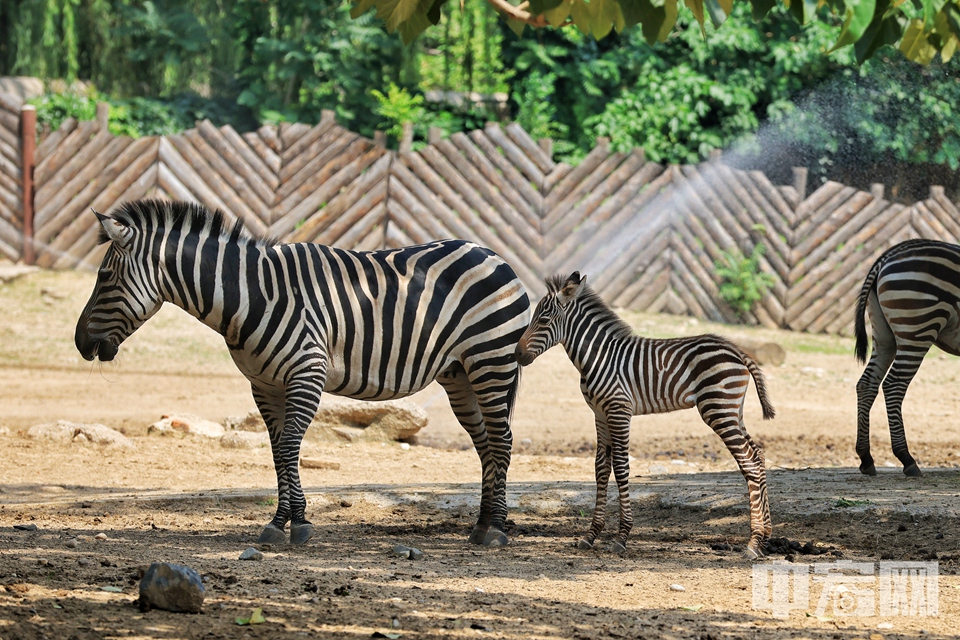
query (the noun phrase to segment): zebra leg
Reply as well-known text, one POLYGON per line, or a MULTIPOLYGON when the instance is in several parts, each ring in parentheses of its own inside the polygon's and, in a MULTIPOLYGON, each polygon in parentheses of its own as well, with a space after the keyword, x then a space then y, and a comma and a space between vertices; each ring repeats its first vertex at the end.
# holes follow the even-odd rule
POLYGON ((629 435, 631 414, 624 412, 608 420, 612 443, 612 466, 618 489, 619 499, 619 528, 617 538, 611 545, 610 550, 619 554, 625 553, 627 539, 633 525, 633 515, 629 492, 629 435))
POLYGON ((870 451, 870 411, 879 391, 880 385, 896 354, 896 340, 872 293, 869 307, 873 337, 872 354, 857 384, 857 432, 856 451, 861 461, 860 468, 861 473, 872 476, 876 475, 875 463, 870 451))
POLYGON ((284 427, 280 442, 280 451, 288 482, 290 518, 291 523, 290 536, 290 544, 301 545, 305 543, 313 536, 315 528, 305 517, 306 501, 299 478, 299 462, 302 439, 317 411, 325 377, 325 370, 321 370, 318 376, 316 371, 308 378, 293 380, 287 387, 284 427))
POLYGON ((596 493, 595 508, 593 514, 590 530, 578 543, 578 549, 592 549, 596 540, 605 526, 606 503, 608 483, 611 470, 612 448, 610 441, 610 433, 605 417, 597 412, 596 419, 597 443, 595 465, 596 493))
POLYGON ((285 526, 289 518, 289 493, 286 469, 282 462, 280 439, 283 431, 285 409, 283 397, 274 393, 263 391, 252 385, 253 396, 264 420, 269 434, 278 487, 277 511, 272 521, 266 525, 256 542, 267 544, 281 544, 286 542, 285 526))
POLYGON ((500 546, 507 544, 507 538, 503 532, 506 516, 505 493, 505 476, 500 490, 503 497, 503 515, 498 527, 493 527, 494 518, 497 471, 488 431, 478 398, 461 365, 456 363, 436 378, 447 394, 451 407, 460 423, 470 436, 480 459, 482 468, 482 480, 480 512, 477 522, 468 539, 468 543, 491 546, 500 546))
POLYGON ((762 556, 772 530, 766 484, 764 457, 742 427, 738 415, 727 408, 718 405, 715 398, 707 398, 698 403, 698 408, 704 421, 718 434, 736 461, 741 472, 747 483, 750 508, 750 521, 751 537, 743 557, 753 560, 762 556))
POLYGON ((891 367, 882 384, 886 406, 893 452, 903 465, 905 475, 918 478, 922 473, 913 457, 909 453, 906 441, 902 413, 902 403, 908 386, 915 375, 930 345, 913 343, 908 346, 901 344, 891 367))

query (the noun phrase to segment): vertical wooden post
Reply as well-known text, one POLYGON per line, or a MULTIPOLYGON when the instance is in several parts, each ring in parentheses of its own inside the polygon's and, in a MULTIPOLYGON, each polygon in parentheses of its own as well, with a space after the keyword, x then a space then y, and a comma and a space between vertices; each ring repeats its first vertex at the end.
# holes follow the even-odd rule
POLYGON ((711 149, 709 153, 709 160, 712 162, 718 162, 721 158, 723 153, 721 149, 711 149))
POLYGON ((22 197, 23 231, 22 259, 25 264, 31 265, 35 264, 34 233, 34 188, 33 181, 35 157, 36 135, 36 111, 33 105, 25 105, 21 110, 21 136, 22 197))
POLYGON ((403 133, 399 145, 399 154, 408 153, 412 151, 413 130, 413 122, 407 122, 403 124, 403 133))
POLYGON ((109 123, 109 103, 101 102, 96 104, 96 120, 99 126, 101 132, 107 131, 109 123))
POLYGON ((945 199, 945 188, 940 185, 930 185, 929 192, 929 198, 934 200, 939 199, 945 199))
POLYGON ((443 138, 443 131, 440 127, 431 126, 428 130, 428 144, 434 145, 440 142, 443 138))
POLYGON ((794 167, 793 170, 794 182, 793 186, 797 194, 798 203, 805 201, 808 176, 808 169, 805 167, 794 167))
POLYGON ((870 187, 870 192, 873 197, 877 200, 881 200, 884 198, 885 188, 884 183, 872 183, 870 187))

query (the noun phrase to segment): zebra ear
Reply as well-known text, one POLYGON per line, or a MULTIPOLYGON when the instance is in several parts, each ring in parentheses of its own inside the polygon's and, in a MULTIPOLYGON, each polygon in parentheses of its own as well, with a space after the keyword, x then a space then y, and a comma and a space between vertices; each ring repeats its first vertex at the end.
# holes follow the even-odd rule
POLYGON ((109 216, 101 214, 95 210, 91 209, 96 216, 102 227, 107 241, 111 241, 121 247, 126 246, 130 241, 132 237, 132 231, 128 226, 120 222, 109 216))
POLYGON ((580 295, 586 285, 586 277, 581 277, 578 271, 574 271, 568 278, 560 291, 559 296, 561 302, 565 304, 573 300, 580 295))

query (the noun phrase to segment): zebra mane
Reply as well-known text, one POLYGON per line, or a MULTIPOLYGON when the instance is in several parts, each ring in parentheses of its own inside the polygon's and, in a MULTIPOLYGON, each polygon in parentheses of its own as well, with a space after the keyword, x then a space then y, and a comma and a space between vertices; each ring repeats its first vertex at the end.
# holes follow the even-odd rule
MULTIPOLYGON (((232 243, 272 246, 278 243, 274 240, 257 237, 249 233, 239 217, 232 225, 228 222, 224 213, 218 209, 212 212, 202 205, 194 202, 161 200, 157 199, 144 199, 125 202, 111 212, 110 216, 119 222, 140 230, 149 229, 165 229, 180 228, 188 232, 201 229, 209 224, 210 234, 227 240, 232 243)), ((98 238, 98 245, 111 241, 105 231, 101 227, 98 238)))
MULTIPOLYGON (((593 320, 604 324, 610 335, 616 338, 624 338, 636 335, 631 327, 617 315, 595 291, 587 284, 576 300, 584 309, 592 312, 593 320)), ((557 274, 549 277, 544 280, 547 287, 548 295, 557 295, 567 282, 567 276, 557 274)))

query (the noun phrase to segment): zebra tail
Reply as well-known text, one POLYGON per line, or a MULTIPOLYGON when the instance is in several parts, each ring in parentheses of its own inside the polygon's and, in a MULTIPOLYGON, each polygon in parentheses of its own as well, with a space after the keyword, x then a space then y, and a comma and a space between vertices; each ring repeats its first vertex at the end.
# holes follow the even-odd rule
POLYGON ((508 392, 508 423, 512 431, 513 416, 520 385, 523 367, 517 364, 516 371, 516 377, 508 392))
POLYGON ((856 339, 855 354, 857 361, 861 364, 866 363, 868 342, 865 320, 866 307, 869 296, 876 283, 880 270, 882 259, 878 259, 869 272, 866 277, 858 298, 855 315, 855 335, 856 339))
POLYGON ((763 419, 768 420, 774 418, 776 414, 775 410, 770 400, 766 387, 765 378, 761 369, 757 362, 752 358, 741 351, 741 355, 745 364, 754 380, 762 409, 763 419))

